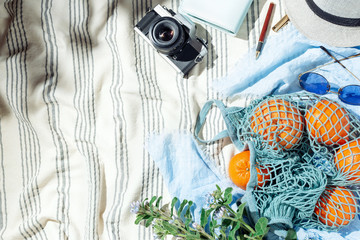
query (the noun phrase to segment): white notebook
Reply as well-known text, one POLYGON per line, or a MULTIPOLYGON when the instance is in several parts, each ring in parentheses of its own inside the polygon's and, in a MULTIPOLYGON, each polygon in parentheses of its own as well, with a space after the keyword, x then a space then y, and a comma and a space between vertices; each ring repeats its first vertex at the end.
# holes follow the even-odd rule
POLYGON ((242 23, 253 0, 182 0, 179 7, 179 13, 189 17, 192 20, 196 22, 204 23, 221 30, 232 35, 236 35, 239 30, 242 23))

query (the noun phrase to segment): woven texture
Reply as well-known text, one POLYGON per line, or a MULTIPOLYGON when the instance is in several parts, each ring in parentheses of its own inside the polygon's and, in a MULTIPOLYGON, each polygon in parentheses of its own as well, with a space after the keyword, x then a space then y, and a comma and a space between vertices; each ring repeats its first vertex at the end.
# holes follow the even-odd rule
MULTIPOLYGON (((273 230, 280 235, 284 235, 286 229, 296 226, 331 231, 335 231, 348 224, 359 214, 359 191, 355 188, 360 185, 360 124, 358 119, 336 102, 316 95, 305 93, 270 96, 252 101, 247 108, 233 107, 227 107, 220 102, 216 102, 222 113, 227 126, 227 133, 241 152, 245 143, 250 144, 251 156, 251 175, 243 201, 247 202, 254 218, 262 216, 268 217, 273 230), (258 179, 257 174, 264 175, 258 179)), ((226 134, 222 133, 218 137, 222 137, 226 134)), ((201 115, 200 120, 205 118, 201 115)), ((204 115, 206 111, 199 114, 204 115)))

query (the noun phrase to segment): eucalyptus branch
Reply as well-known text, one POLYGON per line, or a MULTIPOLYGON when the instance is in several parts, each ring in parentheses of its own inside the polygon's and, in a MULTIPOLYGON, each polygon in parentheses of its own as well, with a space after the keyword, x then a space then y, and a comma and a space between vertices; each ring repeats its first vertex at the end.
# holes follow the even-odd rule
POLYGON ((180 239, 195 240, 205 239, 214 240, 227 239, 231 240, 242 239, 255 239, 260 240, 268 233, 268 222, 266 218, 261 218, 253 228, 244 220, 243 215, 245 208, 245 204, 241 204, 235 212, 229 205, 232 201, 231 187, 223 191, 217 185, 217 189, 212 193, 206 195, 207 203, 201 210, 200 223, 195 222, 191 209, 193 202, 186 200, 180 201, 175 197, 170 204, 160 205, 162 198, 154 196, 150 200, 146 199, 141 202, 134 202, 131 206, 131 212, 136 214, 135 224, 143 223, 147 227, 153 226, 154 239, 164 239, 169 235, 180 239))

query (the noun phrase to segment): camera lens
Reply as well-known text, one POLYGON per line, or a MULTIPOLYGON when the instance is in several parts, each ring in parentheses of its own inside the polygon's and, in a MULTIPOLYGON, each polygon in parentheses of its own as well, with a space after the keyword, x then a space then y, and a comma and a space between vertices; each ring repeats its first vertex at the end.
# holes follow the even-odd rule
POLYGON ((174 36, 174 30, 168 27, 164 27, 159 33, 159 39, 165 42, 170 41, 174 36))
POLYGON ((149 37, 156 49, 162 53, 170 55, 174 54, 180 50, 182 46, 185 41, 185 36, 186 36, 185 32, 182 27, 177 20, 169 17, 163 17, 158 21, 153 24, 150 28, 149 33, 149 37))

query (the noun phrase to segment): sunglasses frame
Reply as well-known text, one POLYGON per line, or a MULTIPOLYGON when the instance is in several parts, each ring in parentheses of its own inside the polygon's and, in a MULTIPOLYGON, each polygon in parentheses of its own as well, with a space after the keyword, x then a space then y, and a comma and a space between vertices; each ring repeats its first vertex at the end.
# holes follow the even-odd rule
POLYGON ((325 64, 318 66, 309 70, 299 74, 298 77, 299 84, 301 88, 307 91, 301 84, 302 80, 301 79, 302 76, 307 73, 311 73, 316 74, 322 77, 326 81, 328 89, 327 89, 326 93, 322 94, 318 94, 320 95, 324 95, 328 93, 332 93, 337 94, 339 99, 344 102, 351 105, 360 105, 360 104, 356 104, 350 103, 346 101, 340 97, 342 92, 344 88, 351 86, 358 86, 360 89, 360 85, 353 84, 347 85, 338 89, 337 92, 333 91, 331 91, 331 86, 329 81, 322 75, 313 71, 320 68, 334 63, 338 63, 339 64, 346 70, 355 78, 360 81, 360 79, 343 65, 341 62, 342 61, 354 58, 355 57, 359 57, 360 53, 347 57, 338 60, 332 55, 329 52, 325 47, 321 46, 319 47, 326 52, 330 57, 334 59, 334 61, 329 62, 325 64))

